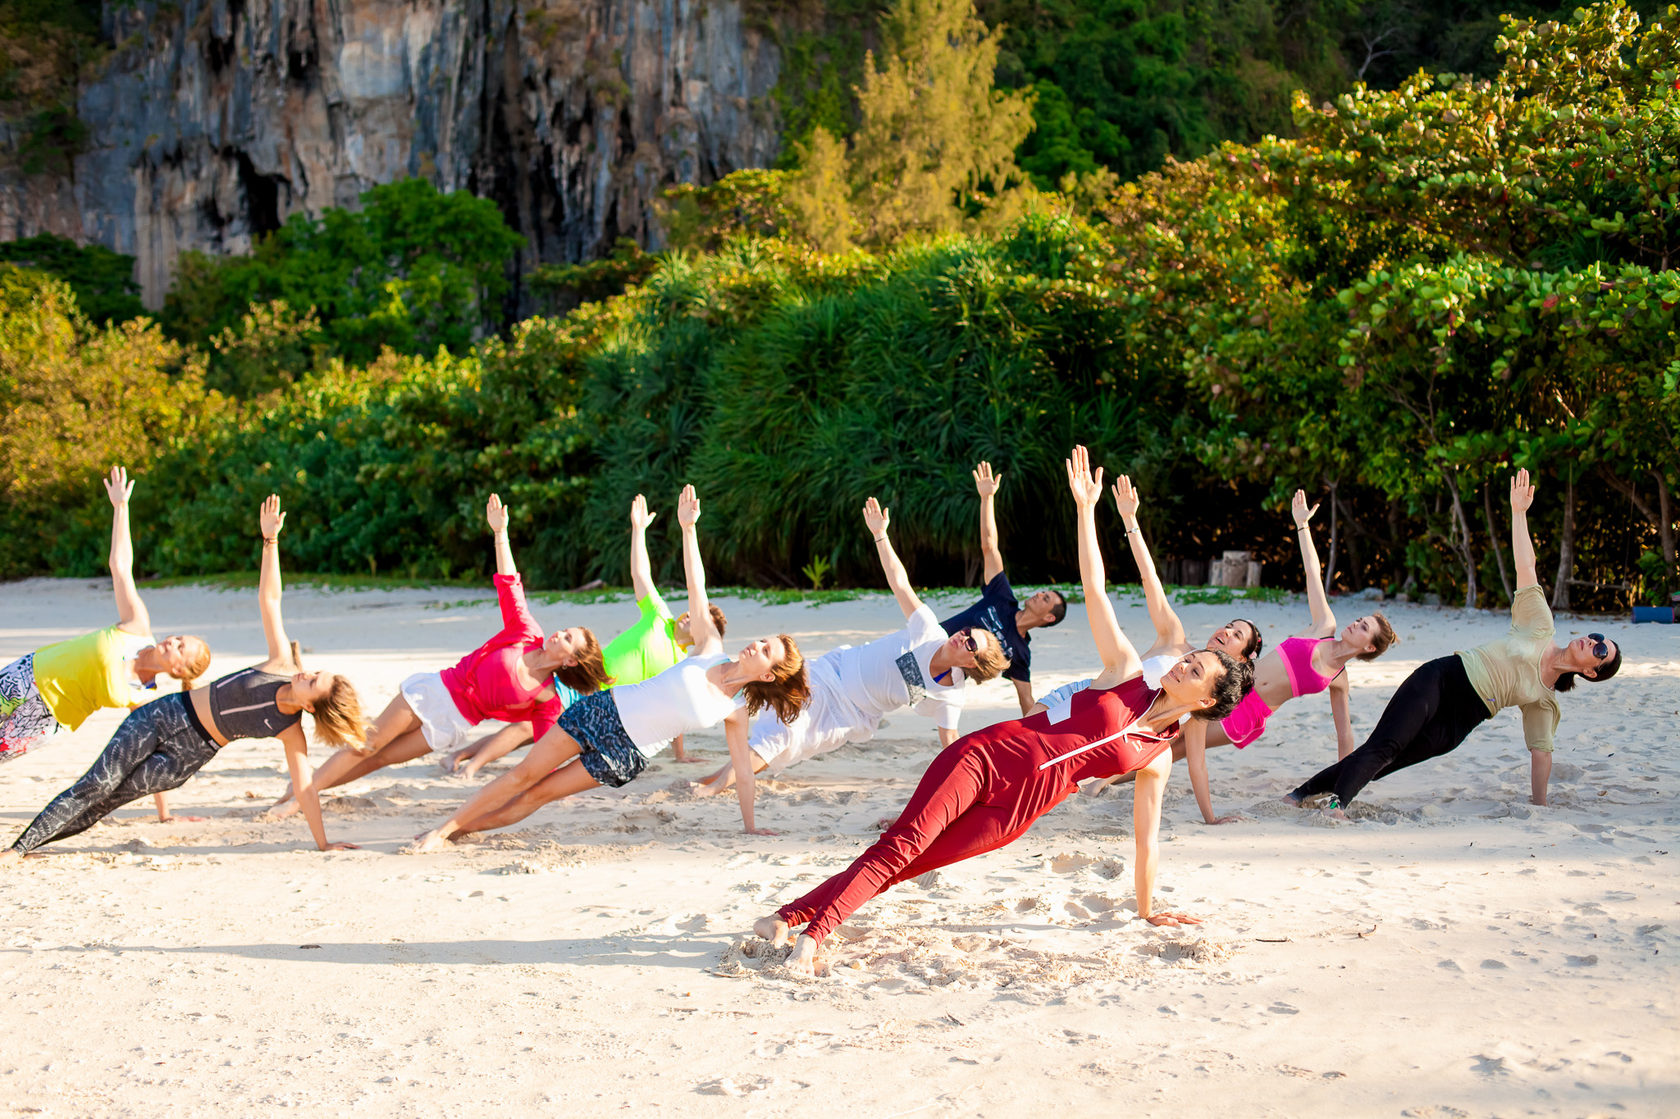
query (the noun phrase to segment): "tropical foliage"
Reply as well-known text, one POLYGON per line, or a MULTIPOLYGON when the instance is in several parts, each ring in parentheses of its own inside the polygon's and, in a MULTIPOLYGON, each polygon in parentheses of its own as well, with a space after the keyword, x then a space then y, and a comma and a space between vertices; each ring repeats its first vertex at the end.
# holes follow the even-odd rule
MULTIPOLYGON (((354 359, 334 324, 353 317, 325 299, 241 309, 210 351, 241 405, 199 388, 200 350, 179 348, 142 320, 101 331, 78 316, 69 287, 20 273, 0 326, 0 430, 28 471, 4 482, 8 524, 62 522, 74 491, 78 530, 16 538, 11 570, 91 570, 101 554, 89 460, 46 464, 29 439, 82 439, 68 379, 140 387, 112 404, 129 461, 171 484, 145 487, 146 563, 168 574, 243 568, 253 562, 249 506, 275 488, 293 509, 291 557, 308 570, 451 577, 488 569, 478 510, 492 487, 514 507, 523 566, 549 585, 624 578, 624 509, 637 491, 666 506, 684 480, 703 488, 712 574, 764 584, 869 583, 877 578, 855 511, 870 493, 891 506, 900 547, 923 583, 963 582, 977 574, 970 463, 986 457, 1005 472, 1000 511, 1012 575, 1063 579, 1073 563, 1059 461, 1076 439, 1137 480, 1164 565, 1238 546, 1260 552, 1274 580, 1295 567, 1281 512, 1298 485, 1326 499, 1332 580, 1493 602, 1510 591, 1502 478, 1519 465, 1539 475, 1544 496, 1532 519, 1557 603, 1609 607, 1678 590, 1674 536, 1680 418, 1680 56, 1673 29, 1612 2, 1580 11, 1567 23, 1509 23, 1490 77, 1419 73, 1392 90, 1294 101, 1295 133, 1175 162, 1114 192, 1095 219, 1066 196, 1022 193, 1018 216, 952 232, 978 205, 948 176, 951 221, 873 248, 830 252, 796 206, 800 169, 756 172, 672 198, 672 222, 688 249, 624 259, 567 283, 624 291, 470 346, 354 359)), ((848 183, 857 134, 833 137, 834 179, 848 183)), ((675 564, 675 537, 654 549, 656 563, 675 564)), ((284 274, 290 258, 271 248, 265 267, 284 274)))

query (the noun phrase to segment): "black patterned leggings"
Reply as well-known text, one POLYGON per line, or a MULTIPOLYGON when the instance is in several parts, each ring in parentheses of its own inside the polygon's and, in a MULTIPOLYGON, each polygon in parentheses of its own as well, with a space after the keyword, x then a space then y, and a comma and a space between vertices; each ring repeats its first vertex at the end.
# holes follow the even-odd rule
POLYGON ((220 747, 202 728, 191 709, 189 696, 175 693, 131 711, 93 765, 76 783, 52 800, 16 840, 13 848, 26 853, 48 843, 81 833, 118 808, 141 797, 178 788, 215 756, 220 747))

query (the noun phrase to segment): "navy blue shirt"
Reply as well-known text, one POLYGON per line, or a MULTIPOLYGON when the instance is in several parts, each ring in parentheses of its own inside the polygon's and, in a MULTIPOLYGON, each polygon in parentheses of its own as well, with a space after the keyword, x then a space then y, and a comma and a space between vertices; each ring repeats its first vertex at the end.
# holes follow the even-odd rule
POLYGON ((942 622, 941 626, 949 636, 964 628, 979 626, 993 633, 1011 660, 1011 666, 1002 674, 1007 679, 1030 682, 1030 638, 1019 631, 1016 624, 1016 616, 1020 608, 1006 574, 1000 571, 984 588, 980 599, 970 607, 942 622))

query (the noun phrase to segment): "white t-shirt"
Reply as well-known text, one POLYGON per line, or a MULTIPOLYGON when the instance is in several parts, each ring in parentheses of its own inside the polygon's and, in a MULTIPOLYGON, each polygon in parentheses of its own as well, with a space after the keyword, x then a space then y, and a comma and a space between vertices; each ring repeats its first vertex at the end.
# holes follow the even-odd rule
POLYGON ((957 730, 963 699, 964 677, 960 669, 953 668, 943 682, 936 681, 929 662, 948 638, 930 608, 923 605, 910 615, 905 628, 860 646, 838 649, 826 655, 835 659, 834 667, 846 699, 861 712, 877 722, 889 712, 905 707, 913 707, 919 714, 932 718, 941 729, 957 730))
POLYGON ((706 670, 731 658, 721 653, 708 656, 691 656, 642 683, 611 689, 622 726, 634 745, 645 753, 655 753, 679 734, 705 729, 720 723, 746 702, 744 692, 732 697, 725 696, 707 681, 706 670))
MULTIPOLYGON (((1064 685, 1041 697, 1038 702, 1043 704, 1049 712, 1051 724, 1061 721, 1071 710, 1072 696, 1090 687, 1095 678, 1088 678, 1064 685)), ((1159 654, 1142 660, 1141 675, 1147 687, 1153 690, 1159 690, 1161 679, 1182 657, 1170 654, 1159 654)))
POLYGON ((148 701, 157 689, 157 678, 150 684, 143 683, 136 673, 134 662, 139 652, 156 644, 154 637, 150 634, 131 634, 125 631, 117 630, 118 648, 123 664, 131 695, 131 703, 137 705, 148 701))

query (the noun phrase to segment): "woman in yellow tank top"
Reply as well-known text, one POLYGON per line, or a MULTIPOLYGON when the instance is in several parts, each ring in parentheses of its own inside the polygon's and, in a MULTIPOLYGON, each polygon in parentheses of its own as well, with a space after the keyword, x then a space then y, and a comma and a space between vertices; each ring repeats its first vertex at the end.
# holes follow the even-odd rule
MULTIPOLYGON (((93 713, 104 708, 130 708, 153 698, 158 675, 176 677, 185 691, 209 666, 211 652, 202 637, 174 635, 157 642, 152 636, 149 614, 135 584, 128 508, 133 486, 122 467, 114 467, 103 483, 114 510, 108 564, 119 618, 115 625, 41 648, 0 668, 0 763, 14 759, 62 730, 75 730, 93 713)), ((162 793, 156 797, 160 820, 169 818, 162 793)))

